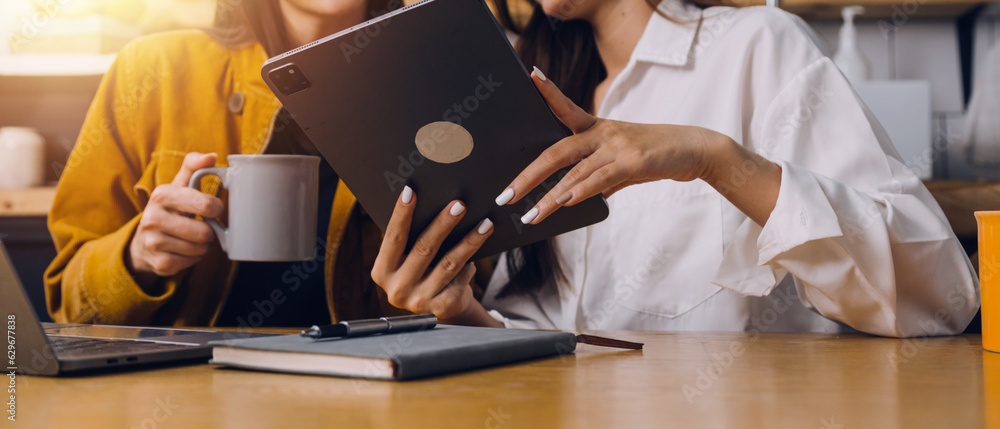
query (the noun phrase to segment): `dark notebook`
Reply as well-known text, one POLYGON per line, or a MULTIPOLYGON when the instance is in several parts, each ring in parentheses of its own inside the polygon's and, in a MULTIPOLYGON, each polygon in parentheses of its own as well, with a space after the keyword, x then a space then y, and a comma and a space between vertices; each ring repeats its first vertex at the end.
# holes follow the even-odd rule
POLYGON ((432 330, 365 337, 315 340, 297 335, 293 335, 214 342, 212 363, 257 370, 389 380, 407 380, 464 371, 571 352, 576 348, 576 336, 572 333, 440 325, 432 330))

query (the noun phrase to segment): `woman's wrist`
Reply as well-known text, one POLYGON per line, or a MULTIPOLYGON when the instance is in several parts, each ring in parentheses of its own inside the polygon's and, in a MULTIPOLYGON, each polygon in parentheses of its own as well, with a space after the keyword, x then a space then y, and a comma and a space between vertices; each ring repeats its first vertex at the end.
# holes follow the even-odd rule
POLYGON ((136 283, 145 292, 154 296, 156 291, 152 290, 160 277, 145 263, 138 255, 138 249, 133 237, 129 242, 124 252, 124 264, 130 275, 136 283))
POLYGON ((725 135, 718 133, 712 133, 716 135, 706 139, 701 179, 711 186, 759 225, 764 225, 776 204, 781 182, 781 166, 757 154, 725 135))
POLYGON ((729 137, 723 134, 705 130, 708 135, 703 139, 702 148, 701 173, 699 178, 720 191, 732 186, 732 171, 739 171, 739 167, 747 158, 742 152, 742 147, 729 137))

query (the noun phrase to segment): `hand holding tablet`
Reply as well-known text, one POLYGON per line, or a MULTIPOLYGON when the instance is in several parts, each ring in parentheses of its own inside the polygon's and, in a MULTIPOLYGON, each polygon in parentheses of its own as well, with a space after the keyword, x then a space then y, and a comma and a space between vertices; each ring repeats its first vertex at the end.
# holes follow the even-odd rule
MULTIPOLYGON (((429 0, 415 4, 268 60, 261 71, 265 81, 376 223, 385 233, 405 187, 419 195, 421 202, 412 208, 405 252, 412 247, 452 201, 461 201, 465 211, 449 229, 440 245, 441 253, 457 246, 487 218, 494 224, 492 236, 467 259, 478 259, 564 233, 605 219, 609 209, 601 196, 574 199, 574 208, 562 210, 543 225, 525 225, 520 219, 568 169, 556 171, 531 194, 518 195, 516 204, 497 206, 495 195, 547 148, 569 135, 541 96, 484 1, 452 0, 429 0), (345 51, 343 46, 353 46, 359 35, 368 35, 365 46, 345 51)), ((431 254, 433 261, 447 255, 431 254)))

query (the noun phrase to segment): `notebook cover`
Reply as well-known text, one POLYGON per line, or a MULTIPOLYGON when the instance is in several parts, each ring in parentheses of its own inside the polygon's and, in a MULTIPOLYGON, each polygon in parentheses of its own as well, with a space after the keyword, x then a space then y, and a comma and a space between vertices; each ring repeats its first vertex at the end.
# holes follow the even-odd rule
MULTIPOLYGON (((218 347, 230 347, 278 352, 337 355, 376 359, 388 359, 393 361, 396 369, 394 379, 407 380, 482 368, 559 354, 566 354, 575 350, 576 338, 573 333, 442 325, 431 330, 405 333, 354 338, 315 340, 297 335, 292 335, 210 342, 209 344, 218 347)), ((360 378, 370 378, 365 373, 351 375, 360 378)))

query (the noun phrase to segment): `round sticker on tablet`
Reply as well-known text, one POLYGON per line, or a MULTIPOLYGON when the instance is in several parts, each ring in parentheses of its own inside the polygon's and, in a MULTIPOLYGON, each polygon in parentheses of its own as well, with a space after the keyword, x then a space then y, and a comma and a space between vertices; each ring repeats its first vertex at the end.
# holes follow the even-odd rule
POLYGON ((463 126, 447 121, 440 121, 427 124, 418 130, 415 137, 415 143, 418 150, 424 157, 438 163, 449 164, 463 160, 471 154, 474 146, 472 136, 463 126))

